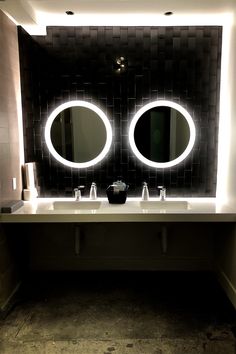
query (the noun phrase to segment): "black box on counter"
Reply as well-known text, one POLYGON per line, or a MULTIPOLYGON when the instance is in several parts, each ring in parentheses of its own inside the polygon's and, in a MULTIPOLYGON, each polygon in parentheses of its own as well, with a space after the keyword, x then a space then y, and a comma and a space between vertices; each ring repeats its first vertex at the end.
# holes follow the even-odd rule
POLYGON ((121 191, 121 190, 114 189, 114 187, 113 186, 109 186, 106 191, 109 203, 112 204, 124 204, 126 202, 128 186, 126 184, 126 186, 125 190, 121 191))

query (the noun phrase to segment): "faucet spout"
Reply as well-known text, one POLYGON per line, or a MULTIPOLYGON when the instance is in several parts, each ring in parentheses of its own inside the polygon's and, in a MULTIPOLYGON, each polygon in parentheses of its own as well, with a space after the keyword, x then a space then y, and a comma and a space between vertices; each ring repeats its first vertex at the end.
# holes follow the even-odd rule
POLYGON ((143 182, 142 196, 142 200, 149 200, 149 193, 148 186, 146 182, 143 182))
POLYGON ((78 187, 74 189, 75 202, 76 201, 80 201, 82 199, 81 190, 84 189, 84 186, 78 186, 78 187))
POLYGON ((92 200, 96 200, 97 198, 97 187, 95 182, 92 182, 90 189, 90 199, 92 200))
POLYGON ((166 197, 166 188, 163 187, 165 186, 158 186, 158 189, 160 189, 160 199, 161 201, 165 201, 166 197))
POLYGON ((74 189, 75 201, 80 201, 81 199, 81 191, 77 188, 74 189))

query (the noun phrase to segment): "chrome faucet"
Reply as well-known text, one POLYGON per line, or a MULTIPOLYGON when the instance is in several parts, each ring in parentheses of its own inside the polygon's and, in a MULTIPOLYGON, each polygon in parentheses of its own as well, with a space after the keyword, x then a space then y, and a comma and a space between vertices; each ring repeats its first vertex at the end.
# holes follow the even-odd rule
POLYGON ((161 201, 165 201, 166 197, 166 188, 163 187, 165 186, 158 186, 158 189, 160 189, 160 199, 161 201))
POLYGON ((76 201, 80 201, 82 199, 81 190, 84 189, 84 186, 78 186, 78 187, 74 189, 75 202, 76 201))
POLYGON ((90 189, 90 200, 96 200, 97 198, 97 187, 95 182, 92 182, 90 189))
POLYGON ((143 182, 142 197, 141 199, 144 200, 149 200, 149 195, 148 186, 146 182, 143 182))

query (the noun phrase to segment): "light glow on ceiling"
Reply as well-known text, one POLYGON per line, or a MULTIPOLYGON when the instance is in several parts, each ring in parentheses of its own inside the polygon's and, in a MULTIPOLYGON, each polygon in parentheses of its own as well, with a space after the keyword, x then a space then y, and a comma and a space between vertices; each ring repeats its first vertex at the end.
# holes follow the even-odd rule
POLYGON ((34 23, 21 23, 22 27, 31 35, 46 35, 47 31, 47 26, 205 26, 223 26, 227 23, 228 19, 232 18, 232 13, 228 12, 216 13, 182 13, 175 11, 172 16, 165 16, 164 13, 139 13, 135 12, 125 13, 113 12, 109 13, 77 12, 72 16, 68 16, 65 12, 55 12, 51 13, 34 9, 34 15, 35 19, 34 23))
POLYGON ((41 26, 80 26, 178 26, 191 25, 195 26, 202 25, 222 25, 227 14, 208 14, 204 13, 194 14, 174 14, 171 16, 165 16, 164 14, 146 13, 75 13, 74 16, 67 16, 64 12, 63 14, 59 13, 51 14, 40 11, 36 11, 35 17, 36 15, 37 23, 41 26))

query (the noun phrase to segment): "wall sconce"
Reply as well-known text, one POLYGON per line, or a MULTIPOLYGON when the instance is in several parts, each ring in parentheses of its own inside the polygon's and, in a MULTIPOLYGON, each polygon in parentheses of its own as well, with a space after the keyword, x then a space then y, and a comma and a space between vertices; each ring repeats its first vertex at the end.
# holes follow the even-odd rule
POLYGON ((123 56, 119 56, 121 57, 118 57, 115 61, 114 67, 115 71, 119 73, 124 71, 126 68, 126 61, 124 57, 123 56))

